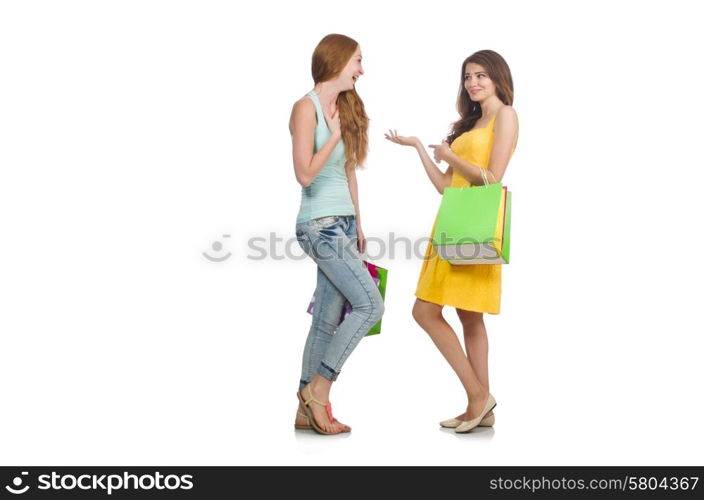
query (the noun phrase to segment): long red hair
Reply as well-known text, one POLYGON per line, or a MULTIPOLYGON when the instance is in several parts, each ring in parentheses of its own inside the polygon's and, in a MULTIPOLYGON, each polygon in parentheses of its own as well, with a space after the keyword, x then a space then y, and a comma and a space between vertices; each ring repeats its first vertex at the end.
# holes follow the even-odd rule
MULTIPOLYGON (((365 161, 368 150, 368 130, 369 120, 362 100, 354 88, 340 93, 337 100, 342 137, 345 147, 345 155, 348 166, 352 168, 361 166, 365 161)), ((329 34, 322 39, 315 48, 312 58, 312 76, 315 84, 330 80, 339 75, 354 54, 358 46, 357 42, 351 38, 340 34, 329 34)))

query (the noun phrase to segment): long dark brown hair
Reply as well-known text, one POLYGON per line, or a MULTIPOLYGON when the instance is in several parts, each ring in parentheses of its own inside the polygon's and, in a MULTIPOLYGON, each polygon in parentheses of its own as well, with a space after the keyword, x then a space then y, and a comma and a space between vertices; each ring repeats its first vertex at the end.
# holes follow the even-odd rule
POLYGON ((481 50, 471 55, 464 60, 461 67, 461 73, 460 84, 457 101, 457 110, 461 118, 452 124, 452 130, 446 139, 450 144, 463 133, 472 129, 476 123, 482 116, 481 105, 471 100, 468 93, 464 87, 464 77, 467 63, 474 63, 482 66, 488 76, 496 86, 496 95, 505 105, 512 105, 514 94, 512 77, 509 67, 503 57, 494 51, 490 50, 481 50))
MULTIPOLYGON (((345 145, 345 154, 348 167, 353 168, 360 166, 364 163, 368 150, 368 128, 369 120, 362 100, 354 88, 340 93, 337 100, 342 138, 345 145)), ((322 39, 315 49, 312 58, 312 75, 315 83, 325 82, 338 76, 357 49, 358 43, 351 38, 340 34, 329 34, 322 39)))

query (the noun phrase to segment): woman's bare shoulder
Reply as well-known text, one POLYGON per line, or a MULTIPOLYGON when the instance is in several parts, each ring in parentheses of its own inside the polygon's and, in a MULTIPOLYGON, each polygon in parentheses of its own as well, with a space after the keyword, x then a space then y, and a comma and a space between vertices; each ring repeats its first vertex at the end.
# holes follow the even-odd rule
POLYGON ((301 98, 294 102, 293 108, 293 112, 303 112, 307 114, 311 112, 315 112, 315 106, 312 100, 308 95, 301 96, 301 98))
POLYGON ((502 120, 506 121, 507 120, 512 121, 517 120, 517 114, 515 108, 509 105, 504 105, 498 110, 497 115, 497 120, 502 120))

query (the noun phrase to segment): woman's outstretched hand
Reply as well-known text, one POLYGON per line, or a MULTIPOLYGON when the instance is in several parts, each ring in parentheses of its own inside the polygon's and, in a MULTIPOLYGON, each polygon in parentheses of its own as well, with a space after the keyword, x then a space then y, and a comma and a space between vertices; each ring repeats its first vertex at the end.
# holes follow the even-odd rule
POLYGON ((413 136, 399 136, 396 130, 390 130, 384 134, 386 139, 390 141, 400 145, 417 147, 421 145, 420 141, 417 137, 413 136))

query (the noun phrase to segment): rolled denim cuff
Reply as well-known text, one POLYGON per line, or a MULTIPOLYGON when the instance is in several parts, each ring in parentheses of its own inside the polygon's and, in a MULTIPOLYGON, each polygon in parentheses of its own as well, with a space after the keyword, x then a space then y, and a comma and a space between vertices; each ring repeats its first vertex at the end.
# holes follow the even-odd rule
POLYGON ((325 364, 321 362, 320 366, 318 369, 317 373, 328 380, 332 381, 336 380, 339 374, 325 364))

